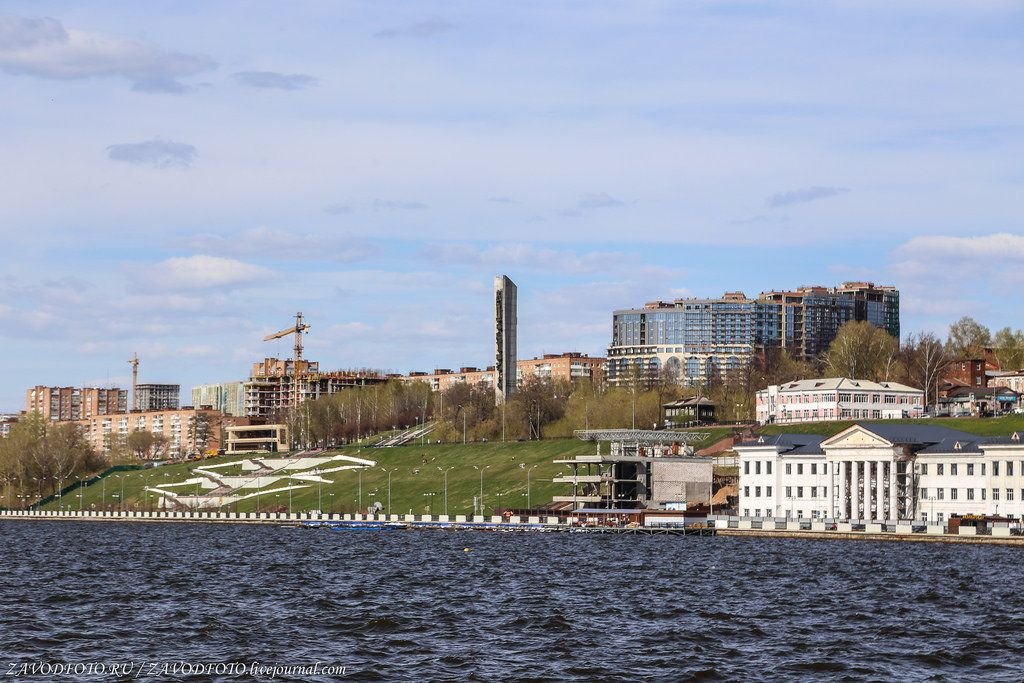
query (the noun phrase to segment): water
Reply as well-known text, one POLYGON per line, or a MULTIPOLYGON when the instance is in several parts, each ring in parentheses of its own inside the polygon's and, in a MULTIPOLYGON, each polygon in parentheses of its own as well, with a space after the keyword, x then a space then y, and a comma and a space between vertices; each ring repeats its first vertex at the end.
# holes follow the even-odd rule
POLYGON ((1020 549, 931 543, 886 543, 658 536, 457 532, 341 532, 265 526, 48 522, 0 522, 3 569, 0 578, 0 663, 5 668, 41 662, 87 665, 135 663, 131 675, 39 675, 38 680, 145 680, 269 680, 270 676, 197 675, 167 667, 206 664, 262 665, 344 667, 344 675, 279 675, 276 680, 622 680, 937 679, 1022 680, 1024 601, 1020 589, 1020 549))

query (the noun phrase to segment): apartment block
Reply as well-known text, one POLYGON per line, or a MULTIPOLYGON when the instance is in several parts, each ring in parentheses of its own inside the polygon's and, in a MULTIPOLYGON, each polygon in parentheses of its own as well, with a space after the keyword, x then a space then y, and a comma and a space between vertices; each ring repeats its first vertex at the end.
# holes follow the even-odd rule
MULTIPOLYGON (((567 352, 560 354, 546 354, 538 358, 518 360, 516 364, 517 385, 521 385, 529 378, 533 377, 560 381, 573 382, 583 380, 599 382, 603 381, 603 370, 606 359, 575 352, 567 352)), ((414 371, 405 376, 398 377, 403 381, 421 381, 429 383, 433 391, 445 391, 456 384, 482 384, 488 388, 493 388, 496 378, 495 369, 492 365, 484 369, 464 365, 457 370, 442 368, 435 369, 431 372, 414 371)))
POLYGON ((38 412, 45 418, 52 421, 66 421, 79 420, 96 416, 123 413, 128 412, 128 391, 116 388, 89 388, 37 386, 26 391, 26 413, 38 412))
POLYGON ((209 407, 231 416, 245 416, 245 383, 241 381, 201 385, 191 388, 191 404, 196 407, 209 407))
POLYGON ((727 292, 718 299, 678 299, 672 302, 654 301, 638 309, 617 310, 613 313, 612 336, 605 373, 610 384, 620 384, 636 376, 648 380, 664 374, 689 384, 703 383, 715 376, 722 376, 749 363, 753 357, 770 349, 787 349, 795 358, 811 360, 827 349, 844 323, 856 320, 868 321, 899 338, 899 293, 895 288, 862 282, 849 282, 833 288, 810 286, 790 291, 763 291, 756 299, 747 297, 743 292, 727 292))
POLYGON ((180 384, 138 384, 135 390, 134 405, 135 410, 151 411, 160 410, 174 410, 180 407, 180 384))
POLYGON ((124 414, 102 415, 78 421, 84 437, 97 452, 109 452, 115 443, 126 444, 130 434, 137 431, 147 431, 167 438, 167 454, 172 457, 179 457, 193 453, 214 452, 224 447, 224 427, 249 423, 245 418, 225 416, 220 411, 186 406, 178 409, 147 411, 134 411, 124 414))

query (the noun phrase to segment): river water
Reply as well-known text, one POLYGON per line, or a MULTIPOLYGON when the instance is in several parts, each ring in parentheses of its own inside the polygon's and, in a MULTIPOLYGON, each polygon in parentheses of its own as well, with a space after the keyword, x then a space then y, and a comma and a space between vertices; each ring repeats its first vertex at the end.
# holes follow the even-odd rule
POLYGON ((1021 549, 932 543, 890 543, 694 537, 420 531, 346 532, 266 526, 60 522, 0 522, 0 659, 5 679, 16 673, 40 680, 550 680, 889 680, 960 679, 1020 681, 1024 676, 1024 611, 1021 549), (273 667, 310 667, 271 675, 273 667))

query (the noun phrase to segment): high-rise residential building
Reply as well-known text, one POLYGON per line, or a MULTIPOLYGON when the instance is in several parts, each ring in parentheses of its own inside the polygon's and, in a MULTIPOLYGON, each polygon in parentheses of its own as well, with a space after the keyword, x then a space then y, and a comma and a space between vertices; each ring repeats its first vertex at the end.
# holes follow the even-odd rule
POLYGON ((223 383, 201 385, 192 388, 191 395, 191 404, 198 408, 206 406, 230 416, 245 416, 245 383, 240 381, 223 383))
POLYGON ((52 387, 37 386, 26 391, 26 413, 38 412, 46 419, 53 421, 79 420, 101 415, 124 413, 128 412, 128 391, 116 388, 98 388, 52 387))
POLYGON ((718 299, 679 299, 672 302, 653 301, 640 309, 619 310, 613 313, 612 343, 609 347, 606 377, 611 384, 620 384, 634 377, 646 380, 664 373, 689 384, 703 383, 713 376, 722 376, 749 363, 754 356, 770 349, 786 349, 797 359, 812 360, 827 349, 844 323, 854 320, 868 321, 899 338, 899 292, 893 287, 878 287, 871 283, 850 282, 834 288, 802 287, 792 291, 769 291, 751 299, 741 292, 728 292, 718 299))
POLYGON ((517 381, 517 287, 508 276, 495 276, 494 285, 495 325, 495 397, 498 404, 502 403, 514 393, 517 381))
POLYGON ((180 384, 153 384, 137 384, 134 402, 134 409, 143 411, 172 410, 178 409, 180 404, 180 384))

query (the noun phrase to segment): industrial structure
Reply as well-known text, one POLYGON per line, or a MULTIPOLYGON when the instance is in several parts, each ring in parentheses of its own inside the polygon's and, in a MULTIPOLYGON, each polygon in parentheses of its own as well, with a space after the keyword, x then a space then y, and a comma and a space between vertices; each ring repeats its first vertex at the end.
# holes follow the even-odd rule
POLYGON ((706 439, 707 433, 617 429, 613 430, 581 430, 576 432, 577 438, 595 442, 597 450, 595 454, 555 460, 556 464, 565 465, 571 473, 553 478, 552 482, 572 485, 572 493, 553 497, 554 503, 571 504, 572 511, 591 510, 624 510, 661 509, 684 510, 695 505, 706 505, 712 500, 713 466, 711 459, 695 457, 689 444, 706 439), (603 441, 610 442, 610 452, 603 455, 600 451, 603 441))
POLYGON ((511 279, 503 275, 495 277, 494 284, 495 332, 495 382, 494 386, 496 403, 502 405, 516 390, 517 376, 517 287, 511 279))
POLYGON ((848 282, 834 288, 815 286, 798 288, 794 291, 768 291, 753 299, 740 292, 728 292, 718 299, 678 299, 672 302, 652 301, 640 309, 618 310, 613 313, 612 342, 608 349, 607 380, 613 385, 637 379, 650 380, 664 373, 690 384, 700 384, 744 366, 756 356, 772 349, 785 349, 796 359, 811 360, 827 349, 844 323, 851 321, 868 321, 899 339, 899 291, 892 287, 863 282, 848 282))

